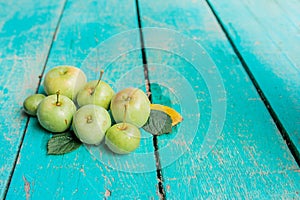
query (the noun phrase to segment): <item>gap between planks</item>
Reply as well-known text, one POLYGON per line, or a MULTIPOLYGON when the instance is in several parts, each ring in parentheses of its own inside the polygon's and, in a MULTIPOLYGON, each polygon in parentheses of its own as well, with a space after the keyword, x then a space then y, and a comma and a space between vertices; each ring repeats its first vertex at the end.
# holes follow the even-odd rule
MULTIPOLYGON (((46 57, 39 79, 37 87, 35 93, 38 93, 41 83, 46 67, 53 44, 56 37, 63 14, 64 11, 68 0, 65 0, 62 7, 61 11, 60 11, 58 20, 52 37, 46 57)), ((9 178, 7 184, 5 188, 4 194, 4 198, 5 200, 12 180, 12 177, 14 173, 19 157, 20 152, 23 145, 24 140, 28 127, 30 121, 30 117, 28 115, 27 119, 23 133, 21 137, 19 146, 18 147, 17 155, 14 161, 12 169, 10 173, 9 178)))
MULTIPOLYGON (((139 33, 141 45, 141 51, 143 63, 145 83, 148 97, 150 101, 152 101, 151 90, 151 85, 149 77, 148 70, 146 51, 144 45, 144 41, 140 13, 139 4, 138 0, 135 0, 136 4, 137 19, 138 23, 139 33)), ((159 149, 157 136, 153 136, 153 143, 155 151, 154 153, 156 162, 156 171, 158 183, 158 190, 159 194, 158 194, 160 199, 166 199, 165 188, 164 190, 163 181, 163 177, 161 167, 160 158, 158 150, 159 149)), ((59 16, 55 30, 53 34, 52 38, 46 57, 41 73, 39 77, 39 81, 35 92, 38 93, 47 64, 52 47, 59 29, 60 24, 63 16, 64 11, 66 7, 68 0, 65 0, 61 11, 59 14, 59 16)), ((9 179, 6 186, 4 194, 4 199, 6 199, 7 194, 12 178, 14 172, 17 164, 17 162, 21 148, 22 147, 26 132, 30 121, 30 117, 28 117, 26 123, 20 142, 17 153, 17 155, 13 164, 13 167, 9 177, 9 179)))
POLYGON ((206 0, 206 2, 217 21, 220 26, 220 27, 228 40, 235 54, 236 54, 242 65, 247 74, 254 86, 259 95, 268 111, 274 122, 277 128, 281 134, 283 139, 284 139, 290 151, 299 167, 300 167, 300 154, 285 128, 279 119, 279 118, 275 112, 266 96, 262 90, 259 85, 243 57, 239 51, 233 40, 228 32, 225 27, 222 21, 218 15, 212 4, 211 4, 209 0, 206 0))
MULTIPOLYGON (((147 95, 150 101, 151 102, 152 102, 151 83, 149 77, 149 73, 148 68, 146 51, 144 43, 144 39, 142 27, 142 23, 140 13, 139 1, 135 0, 136 4, 137 19, 138 23, 139 32, 141 47, 142 60, 143 62, 144 74, 146 89, 147 95)), ((163 183, 163 174, 162 174, 160 158, 159 153, 158 140, 156 135, 154 135, 153 138, 154 152, 156 164, 156 171, 158 183, 158 187, 159 197, 161 199, 166 199, 166 195, 163 183)))

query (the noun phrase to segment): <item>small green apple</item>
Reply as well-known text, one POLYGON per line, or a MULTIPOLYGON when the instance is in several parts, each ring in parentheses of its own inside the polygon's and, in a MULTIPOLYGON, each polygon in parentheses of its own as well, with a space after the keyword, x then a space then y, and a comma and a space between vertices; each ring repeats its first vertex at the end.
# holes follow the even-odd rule
POLYGON ((104 137, 107 130, 107 129, 111 127, 111 119, 109 114, 107 110, 102 107, 95 105, 90 104, 88 105, 83 106, 77 110, 73 117, 72 127, 74 131, 75 134, 80 141, 87 144, 96 145, 100 144, 104 137))
POLYGON ((142 127, 147 121, 149 117, 150 113, 150 102, 148 98, 145 93, 141 90, 137 88, 127 88, 125 89, 120 91, 112 98, 111 102, 111 106, 110 106, 114 120, 118 123, 121 122, 125 122, 130 123, 138 127, 142 127))
POLYGON ((77 102, 80 107, 84 105, 93 104, 100 106, 106 109, 108 109, 112 98, 114 94, 114 92, 110 85, 103 81, 97 82, 99 81, 95 80, 87 83, 82 90, 79 91, 77 97, 77 102))
POLYGON ((139 129, 135 126, 131 124, 127 123, 119 123, 112 126, 112 127, 108 129, 105 138, 105 143, 109 148, 112 151, 118 154, 127 154, 133 151, 138 148, 140 144, 141 134, 139 129))
POLYGON ((64 132, 66 130, 70 127, 73 116, 73 115, 76 111, 76 107, 72 100, 71 100, 67 97, 58 93, 59 94, 47 96, 44 100, 43 99, 40 103, 37 110, 37 116, 38 120, 42 127, 43 127, 47 130, 54 133, 60 132, 64 132))
POLYGON ((77 94, 79 90, 81 90, 84 86, 86 84, 87 80, 86 76, 82 70, 76 67, 70 66, 57 66, 46 73, 44 81, 44 89, 45 91, 48 95, 55 94, 59 89, 61 94, 66 96, 73 100, 75 100, 77 94))
POLYGON ((38 106, 40 103, 45 97, 45 95, 41 94, 34 94, 29 96, 24 100, 23 105, 24 111, 28 114, 32 116, 36 116, 38 106))

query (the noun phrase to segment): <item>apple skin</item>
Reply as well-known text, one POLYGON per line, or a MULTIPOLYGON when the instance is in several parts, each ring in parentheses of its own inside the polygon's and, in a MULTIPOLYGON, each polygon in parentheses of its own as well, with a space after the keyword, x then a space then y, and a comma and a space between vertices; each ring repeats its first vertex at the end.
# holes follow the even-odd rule
POLYGON ((79 91, 76 98, 77 102, 77 103, 80 107, 86 105, 90 104, 94 104, 102 107, 108 110, 111 100, 115 93, 113 89, 112 89, 110 85, 103 81, 100 81, 99 85, 96 87, 98 80, 93 80, 95 81, 91 81, 86 84, 85 84, 84 88, 79 91))
POLYGON ((91 105, 87 105, 83 106, 77 110, 73 117, 72 127, 74 131, 75 134, 80 141, 86 144, 97 145, 101 143, 101 142, 104 138, 106 132, 111 126, 111 119, 109 114, 107 110, 102 107, 95 105, 89 104, 91 105))
POLYGON ((42 127, 43 127, 47 130, 54 133, 63 132, 69 128, 71 124, 73 116, 73 115, 76 111, 76 107, 72 100, 71 100, 67 97, 63 95, 59 95, 59 99, 60 105, 57 105, 57 95, 50 95, 40 102, 40 103, 37 110, 37 116, 38 120, 42 127))
POLYGON ((135 126, 131 124, 127 123, 119 123, 112 126, 112 127, 108 129, 105 138, 105 143, 112 152, 119 154, 127 154, 133 151, 139 147, 140 143, 141 134, 139 129, 135 126))
POLYGON ((53 68, 48 72, 46 74, 44 80, 44 89, 47 95, 50 95, 54 94, 59 90, 61 94, 66 96, 73 100, 75 100, 77 93, 83 88, 87 81, 87 80, 86 76, 82 70, 76 67, 72 66, 58 66, 54 68, 53 68))
POLYGON ((148 98, 145 93, 141 90, 137 88, 127 88, 125 89, 120 91, 112 98, 110 107, 114 119, 117 123, 122 122, 126 122, 134 125, 140 128, 141 127, 146 123, 149 117, 150 113, 150 102, 148 98), (125 110, 126 110, 126 116, 125 114, 125 110), (125 105, 127 108, 125 109, 125 105))
POLYGON ((34 94, 29 96, 24 100, 23 105, 24 111, 28 114, 32 116, 36 116, 38 106, 40 103, 45 97, 45 95, 41 94, 34 94))

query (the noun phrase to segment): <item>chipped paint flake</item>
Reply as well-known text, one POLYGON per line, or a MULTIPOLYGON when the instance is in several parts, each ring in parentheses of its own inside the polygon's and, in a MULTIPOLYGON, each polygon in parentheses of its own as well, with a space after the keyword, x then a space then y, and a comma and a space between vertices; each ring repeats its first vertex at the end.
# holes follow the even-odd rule
POLYGON ((105 193, 105 197, 107 197, 111 196, 111 191, 107 189, 106 189, 105 193))
POLYGON ((30 198, 30 182, 25 178, 27 177, 23 176, 24 185, 24 189, 26 194, 26 200, 29 200, 30 198))

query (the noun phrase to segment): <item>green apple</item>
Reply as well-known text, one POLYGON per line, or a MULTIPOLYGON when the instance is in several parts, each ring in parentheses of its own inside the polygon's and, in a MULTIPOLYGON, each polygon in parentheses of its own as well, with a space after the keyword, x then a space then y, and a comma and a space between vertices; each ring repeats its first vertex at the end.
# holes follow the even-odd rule
POLYGON ((72 100, 71 100, 67 97, 58 93, 59 94, 47 96, 44 100, 43 99, 40 103, 37 110, 37 116, 38 120, 42 127, 43 127, 47 130, 54 133, 60 132, 64 132, 66 130, 70 127, 72 121, 73 115, 76 111, 76 107, 72 100))
POLYGON ((87 80, 86 76, 82 70, 76 67, 70 66, 57 66, 46 73, 44 81, 44 89, 45 91, 48 95, 55 94, 59 89, 61 94, 66 96, 73 100, 75 100, 77 94, 84 86, 86 84, 87 80))
POLYGON ((117 123, 121 122, 125 122, 130 123, 138 127, 142 127, 147 121, 149 117, 150 113, 150 102, 148 98, 145 93, 141 90, 137 88, 127 88, 125 89, 120 91, 112 98, 111 102, 111 106, 110 106, 113 118, 117 123))
POLYGON ((24 111, 28 114, 34 116, 36 116, 38 106, 40 103, 45 97, 45 95, 41 94, 34 94, 29 96, 24 100, 23 105, 24 111))
POLYGON ((114 96, 114 92, 110 85, 103 81, 94 80, 87 83, 82 90, 79 91, 77 97, 77 102, 80 107, 84 105, 93 104, 100 106, 106 109, 108 109, 112 98, 114 96))
POLYGON ((140 144, 141 134, 139 129, 135 126, 131 124, 127 123, 119 123, 112 126, 112 127, 108 129, 105 138, 105 143, 111 151, 112 151, 118 154, 127 154, 133 151, 138 148, 140 144))
POLYGON ((111 119, 109 114, 107 110, 102 107, 95 105, 89 104, 91 105, 87 105, 83 106, 77 110, 73 117, 72 127, 77 138, 82 142, 88 144, 96 145, 100 144, 103 139, 105 135, 105 133, 111 126, 111 119))

